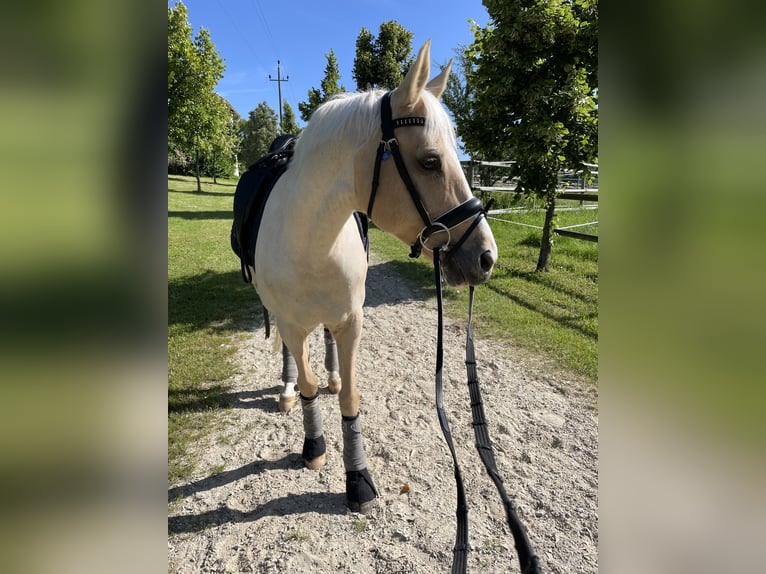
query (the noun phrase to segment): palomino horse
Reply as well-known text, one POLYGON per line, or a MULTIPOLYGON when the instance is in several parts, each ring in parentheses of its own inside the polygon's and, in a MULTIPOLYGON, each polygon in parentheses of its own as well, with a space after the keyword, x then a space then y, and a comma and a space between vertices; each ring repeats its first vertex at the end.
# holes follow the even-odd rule
POLYGON ((309 362, 307 336, 322 323, 336 339, 340 378, 339 401, 342 420, 347 506, 353 511, 369 513, 377 493, 367 468, 359 417, 359 395, 355 373, 356 354, 362 331, 367 259, 353 215, 355 211, 367 213, 378 227, 412 246, 415 253, 438 244, 445 249, 444 278, 452 285, 479 284, 488 280, 497 257, 497 248, 478 199, 474 198, 458 161, 455 134, 448 116, 438 100, 446 86, 450 64, 430 82, 430 41, 423 46, 401 85, 388 94, 377 90, 337 96, 317 109, 297 142, 293 158, 266 205, 251 272, 255 286, 264 306, 274 314, 280 335, 295 359, 305 435, 302 455, 308 468, 319 469, 326 460, 321 414, 317 404, 318 384, 309 362))

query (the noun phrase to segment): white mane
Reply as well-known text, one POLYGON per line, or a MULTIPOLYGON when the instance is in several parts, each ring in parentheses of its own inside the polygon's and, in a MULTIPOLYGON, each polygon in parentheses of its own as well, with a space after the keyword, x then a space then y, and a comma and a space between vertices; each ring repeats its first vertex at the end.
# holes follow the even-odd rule
MULTIPOLYGON (((314 111, 307 126, 300 135, 295 151, 296 157, 309 153, 317 145, 325 145, 329 142, 343 140, 356 149, 368 143, 380 129, 380 100, 386 90, 375 89, 362 92, 351 92, 337 94, 314 111)), ((422 94, 422 100, 426 107, 426 124, 424 128, 426 137, 430 141, 441 141, 450 152, 457 152, 457 144, 454 129, 448 115, 437 98, 425 90, 422 94)))

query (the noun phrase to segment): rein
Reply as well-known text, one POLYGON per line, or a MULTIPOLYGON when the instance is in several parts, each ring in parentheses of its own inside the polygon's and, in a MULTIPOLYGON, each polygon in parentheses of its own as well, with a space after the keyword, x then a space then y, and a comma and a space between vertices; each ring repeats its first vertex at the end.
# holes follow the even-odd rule
MULTIPOLYGON (((439 422, 452 457, 457 493, 457 521, 456 542, 453 551, 452 574, 466 573, 469 548, 468 539, 468 509, 463 481, 443 403, 443 303, 441 283, 441 251, 447 256, 458 249, 478 225, 488 209, 483 207, 480 199, 474 197, 432 220, 404 164, 394 133, 395 128, 409 126, 424 126, 426 120, 422 117, 408 117, 393 119, 389 91, 381 99, 381 118, 382 138, 377 150, 367 216, 371 219, 376 194, 379 184, 381 162, 393 156, 398 171, 425 225, 411 245, 410 257, 418 257, 423 247, 430 249, 426 244, 429 236, 438 231, 447 231, 447 241, 440 246, 432 247, 437 297, 438 319, 437 348, 435 378, 435 398, 439 422), (471 218, 475 219, 462 236, 452 245, 449 230, 471 218)), ((507 522, 513 536, 522 574, 540 574, 539 559, 533 552, 525 530, 507 493, 497 470, 493 451, 487 428, 479 385, 473 341, 472 321, 474 294, 474 286, 470 286, 469 313, 466 343, 466 365, 471 408, 477 450, 488 474, 497 488, 505 509, 507 522)))
MULTIPOLYGON (((479 384, 473 340, 472 322, 474 295, 474 286, 469 287, 469 313, 466 342, 466 359, 467 381, 477 450, 487 473, 494 483, 502 501, 505 510, 507 523, 513 536, 522 574, 540 574, 539 558, 534 554, 525 529, 516 512, 514 505, 509 498, 497 469, 493 449, 486 422, 479 384)), ((442 374, 443 364, 443 310, 441 280, 440 247, 433 249, 438 316, 437 350, 435 378, 435 389, 437 412, 441 428, 453 460, 457 494, 457 525, 456 542, 453 552, 452 574, 464 574, 467 569, 468 541, 468 513, 462 477, 443 404, 442 374)))

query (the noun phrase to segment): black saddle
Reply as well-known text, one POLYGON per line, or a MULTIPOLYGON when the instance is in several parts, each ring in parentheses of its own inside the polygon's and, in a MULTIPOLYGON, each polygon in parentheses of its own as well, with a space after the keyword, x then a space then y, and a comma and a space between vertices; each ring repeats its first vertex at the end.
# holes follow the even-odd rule
POLYGON ((233 205, 234 219, 231 232, 231 247, 240 259, 243 279, 246 283, 251 283, 252 279, 248 265, 253 265, 257 237, 266 202, 275 184, 286 169, 293 154, 296 137, 292 135, 281 135, 271 145, 268 153, 253 163, 241 177, 236 188, 233 205))

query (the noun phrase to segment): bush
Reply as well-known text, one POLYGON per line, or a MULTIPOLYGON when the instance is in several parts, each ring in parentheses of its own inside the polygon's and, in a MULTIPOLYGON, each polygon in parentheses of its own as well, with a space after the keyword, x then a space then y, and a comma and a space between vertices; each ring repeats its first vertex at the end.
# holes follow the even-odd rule
POLYGON ((193 172, 193 166, 189 157, 179 148, 174 148, 168 151, 168 173, 176 175, 191 175, 193 172))

